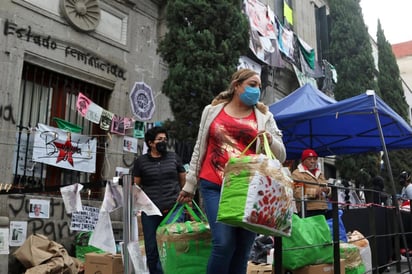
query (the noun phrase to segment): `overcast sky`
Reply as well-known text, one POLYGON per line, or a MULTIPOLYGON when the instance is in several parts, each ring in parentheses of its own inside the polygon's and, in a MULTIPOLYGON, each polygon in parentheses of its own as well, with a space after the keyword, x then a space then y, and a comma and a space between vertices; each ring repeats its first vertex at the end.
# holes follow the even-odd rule
POLYGON ((407 41, 412 41, 412 0, 361 0, 360 3, 364 17, 364 21, 368 28, 370 34, 376 41, 377 23, 378 19, 379 19, 386 38, 391 44, 394 44, 407 41))

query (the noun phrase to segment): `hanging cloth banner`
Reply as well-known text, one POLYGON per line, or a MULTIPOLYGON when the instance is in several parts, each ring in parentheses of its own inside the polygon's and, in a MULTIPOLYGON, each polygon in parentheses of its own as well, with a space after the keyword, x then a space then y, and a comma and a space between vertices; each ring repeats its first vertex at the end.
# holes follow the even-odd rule
POLYGON ((283 12, 284 10, 284 16, 287 22, 288 23, 293 26, 293 11, 291 7, 288 2, 289 1, 284 1, 284 7, 283 12))
POLYGON ((36 130, 35 134, 33 152, 33 161, 43 163, 54 166, 67 169, 91 173, 96 172, 96 149, 97 143, 95 138, 66 131, 39 123, 36 130))
POLYGON ((279 37, 278 35, 279 50, 285 54, 286 56, 292 60, 294 60, 293 56, 294 50, 293 40, 294 40, 294 32, 287 29, 280 25, 279 26, 279 37))

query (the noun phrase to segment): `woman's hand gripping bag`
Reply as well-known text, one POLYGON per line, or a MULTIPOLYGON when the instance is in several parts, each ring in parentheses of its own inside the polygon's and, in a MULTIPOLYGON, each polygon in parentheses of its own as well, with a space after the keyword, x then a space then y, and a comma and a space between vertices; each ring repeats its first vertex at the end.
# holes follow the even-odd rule
POLYGON ((284 236, 290 236, 291 232, 293 209, 292 203, 293 199, 292 181, 289 176, 287 168, 283 168, 281 164, 274 156, 265 135, 264 135, 264 149, 266 154, 252 155, 243 155, 257 138, 252 141, 239 157, 235 158, 230 158, 225 168, 225 174, 222 186, 221 194, 218 212, 217 221, 231 225, 244 228, 257 233, 265 235, 284 236))
POLYGON ((197 214, 189 205, 185 204, 176 210, 177 203, 164 219, 159 226, 156 233, 158 246, 159 255, 163 270, 165 274, 200 274, 205 273, 209 256, 211 252, 211 234, 209 225, 205 215, 193 200, 197 214), (183 213, 184 208, 188 212, 191 217, 192 221, 178 222, 177 220, 183 213), (176 214, 170 223, 166 223, 175 212, 176 214))

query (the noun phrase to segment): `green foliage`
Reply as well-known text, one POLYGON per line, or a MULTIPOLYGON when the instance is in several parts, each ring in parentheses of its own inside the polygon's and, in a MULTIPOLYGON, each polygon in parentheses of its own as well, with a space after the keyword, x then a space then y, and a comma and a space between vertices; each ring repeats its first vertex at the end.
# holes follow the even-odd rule
MULTIPOLYGON (((336 68, 338 75, 338 81, 334 91, 336 100, 340 100, 352 97, 365 92, 370 89, 374 90, 379 94, 375 80, 375 70, 370 39, 362 14, 358 0, 330 0, 329 2, 331 21, 330 44, 331 62, 336 68)), ((362 174, 366 171, 372 177, 377 174, 379 170, 379 166, 377 162, 379 155, 375 153, 355 155, 348 155, 337 158, 336 165, 338 170, 343 179, 352 180, 359 184, 368 185, 369 183, 362 174)))
MULTIPOLYGON (((374 63, 372 55, 371 44, 367 29, 363 21, 362 15, 358 0, 329 0, 331 19, 331 61, 337 70, 338 76, 338 82, 335 89, 335 97, 339 100, 351 97, 364 92, 368 89, 375 90, 378 95, 403 118, 408 120, 408 107, 404 97, 397 64, 390 45, 387 41, 379 22, 377 35, 378 59, 379 72, 374 69, 374 63), (375 77, 378 79, 376 84, 375 77)), ((342 178, 354 181, 357 185, 362 184, 370 188, 370 179, 377 175, 385 177, 386 190, 392 192, 394 187, 390 184, 388 170, 385 164, 381 173, 381 156, 376 153, 368 153, 355 156, 351 155, 339 156, 336 162, 336 166, 342 178)), ((400 187, 396 182, 401 171, 405 170, 410 171, 408 164, 412 159, 412 155, 408 150, 388 151, 393 176, 395 180, 395 192, 400 192, 400 187)))
POLYGON ((400 77, 399 67, 398 66, 390 44, 386 39, 384 32, 381 27, 381 25, 378 20, 377 42, 378 50, 378 69, 379 67, 378 85, 381 92, 381 98, 403 118, 407 121, 409 121, 408 110, 408 105, 406 102, 400 77))
MULTIPOLYGON (((398 66, 390 44, 386 39, 379 20, 378 23, 377 36, 378 58, 378 64, 379 70, 378 83, 381 94, 381 98, 403 118, 407 121, 409 121, 408 110, 408 105, 405 98, 401 81, 399 68, 398 66)), ((395 182, 395 192, 400 192, 401 186, 397 183, 399 174, 404 170, 411 172, 409 164, 412 160, 412 153, 407 149, 402 150, 397 150, 388 152, 389 159, 395 182)), ((385 169, 383 175, 387 182, 389 182, 390 177, 387 169, 385 169)), ((389 191, 393 187, 387 187, 389 191)))
POLYGON ((371 185, 370 179, 381 173, 380 172, 380 155, 376 153, 367 153, 359 155, 355 157, 352 155, 345 155, 337 157, 336 162, 336 168, 339 170, 341 177, 347 180, 353 181, 357 186, 362 185, 366 187, 370 187, 371 185))
POLYGON ((369 36, 366 26, 363 20, 361 9, 358 0, 329 0, 331 21, 330 44, 331 62, 336 68, 338 75, 338 82, 334 91, 336 100, 346 99, 362 93, 369 89, 377 91, 376 84, 374 80, 375 72, 374 64, 369 36))
POLYGON ((158 51, 162 57, 169 65, 169 74, 163 85, 162 92, 169 97, 170 105, 175 119, 167 123, 172 135, 179 140, 192 140, 196 138, 201 115, 204 106, 210 103, 214 96, 227 88, 230 77, 237 67, 240 55, 244 54, 248 51, 249 33, 249 27, 247 19, 241 11, 240 1, 214 0, 210 1, 198 0, 172 0, 167 2, 166 18, 168 27, 168 31, 159 44, 158 51))

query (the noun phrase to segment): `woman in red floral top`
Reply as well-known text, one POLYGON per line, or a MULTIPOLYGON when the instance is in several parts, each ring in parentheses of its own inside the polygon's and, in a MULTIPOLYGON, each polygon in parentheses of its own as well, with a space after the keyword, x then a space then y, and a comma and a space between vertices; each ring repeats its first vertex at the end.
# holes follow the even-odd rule
MULTIPOLYGON (((187 202, 191 200, 199 182, 201 195, 212 233, 212 250, 207 269, 207 274, 226 274, 230 273, 245 274, 251 247, 256 236, 253 232, 237 227, 230 226, 216 221, 224 168, 229 158, 239 156, 249 143, 259 134, 266 134, 269 141, 271 150, 280 162, 285 161, 286 155, 281 133, 272 115, 268 110, 267 106, 259 102, 261 81, 259 76, 255 71, 248 69, 241 69, 233 74, 228 90, 220 93, 204 110, 202 114, 198 135, 185 184, 178 198, 178 202, 187 202)), ((253 154, 261 151, 261 143, 259 138, 257 144, 249 149, 245 154, 253 154)))

